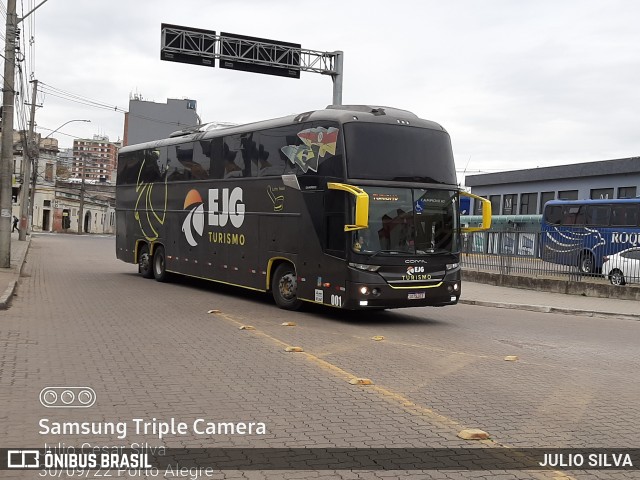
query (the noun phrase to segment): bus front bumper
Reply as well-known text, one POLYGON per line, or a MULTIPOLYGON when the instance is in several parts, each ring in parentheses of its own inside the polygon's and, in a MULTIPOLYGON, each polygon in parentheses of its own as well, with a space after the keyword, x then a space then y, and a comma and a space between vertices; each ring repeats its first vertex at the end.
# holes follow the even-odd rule
POLYGON ((373 283, 347 282, 348 301, 344 308, 353 310, 366 309, 395 308, 454 305, 458 303, 461 291, 461 283, 458 275, 453 278, 447 278, 437 285, 394 288, 386 283, 373 283))

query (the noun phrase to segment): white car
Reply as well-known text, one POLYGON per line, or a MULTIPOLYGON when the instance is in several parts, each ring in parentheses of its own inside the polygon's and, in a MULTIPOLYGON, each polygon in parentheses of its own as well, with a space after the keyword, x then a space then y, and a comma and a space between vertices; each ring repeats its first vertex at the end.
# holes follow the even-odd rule
POLYGON ((605 274, 613 285, 624 285, 628 283, 640 283, 640 247, 634 247, 619 252, 613 255, 603 257, 602 273, 605 274))

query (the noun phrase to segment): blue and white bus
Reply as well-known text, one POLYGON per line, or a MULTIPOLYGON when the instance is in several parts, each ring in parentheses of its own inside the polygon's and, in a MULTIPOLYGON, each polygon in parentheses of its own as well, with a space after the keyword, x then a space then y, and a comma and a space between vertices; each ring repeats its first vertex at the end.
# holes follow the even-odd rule
POLYGON ((577 267, 582 274, 596 274, 600 272, 604 256, 614 254, 622 250, 640 245, 640 197, 633 199, 559 200, 547 202, 544 209, 541 228, 542 232, 542 259, 549 262, 577 267))

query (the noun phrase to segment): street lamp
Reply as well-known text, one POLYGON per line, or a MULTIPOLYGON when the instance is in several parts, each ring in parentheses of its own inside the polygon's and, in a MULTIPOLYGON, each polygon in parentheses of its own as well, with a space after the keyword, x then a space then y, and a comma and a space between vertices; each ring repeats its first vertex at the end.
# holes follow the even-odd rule
POLYGON ((70 120, 64 123, 50 133, 46 136, 41 139, 43 140, 47 138, 48 138, 59 130, 66 125, 73 122, 91 122, 91 120, 85 119, 73 119, 75 120, 70 120))
MULTIPOLYGON (((33 213, 35 197, 35 192, 37 177, 38 155, 38 144, 32 151, 32 145, 27 145, 27 159, 23 173, 23 187, 21 194, 20 216, 22 220, 22 227, 19 231, 19 240, 26 241, 27 228, 32 228, 33 224, 33 213), (29 177, 29 167, 33 161, 33 174, 31 186, 31 192, 29 197, 29 188, 23 188, 28 185, 29 177), (31 222, 28 222, 28 218, 31 218, 31 222)), ((62 124, 41 140, 48 138, 66 125, 73 122, 91 122, 91 120, 83 119, 73 119, 62 124)))

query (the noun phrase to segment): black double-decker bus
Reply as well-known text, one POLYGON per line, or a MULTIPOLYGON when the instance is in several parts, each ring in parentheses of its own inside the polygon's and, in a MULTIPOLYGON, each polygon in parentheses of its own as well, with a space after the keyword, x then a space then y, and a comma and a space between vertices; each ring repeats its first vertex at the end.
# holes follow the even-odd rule
MULTIPOLYGON (((459 192, 449 135, 441 126, 406 111, 383 107, 355 106, 330 106, 325 109, 247 125, 200 131, 120 149, 116 196, 117 258, 137 265, 142 277, 165 281, 174 273, 272 293, 278 307, 296 310, 304 301, 346 309, 375 309, 456 304, 461 292, 459 258, 460 245, 459 192)), ((490 209, 486 209, 484 218, 490 218, 490 209)))

